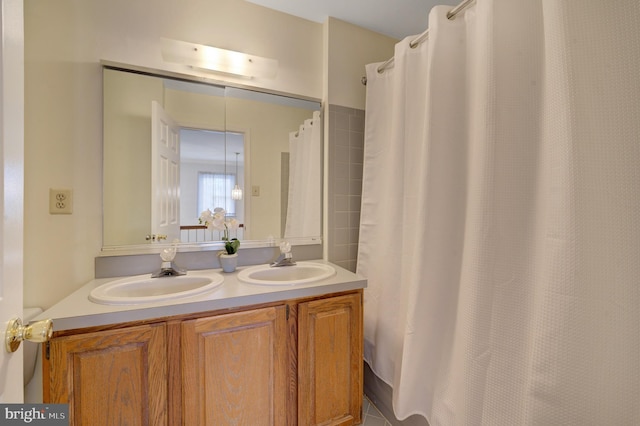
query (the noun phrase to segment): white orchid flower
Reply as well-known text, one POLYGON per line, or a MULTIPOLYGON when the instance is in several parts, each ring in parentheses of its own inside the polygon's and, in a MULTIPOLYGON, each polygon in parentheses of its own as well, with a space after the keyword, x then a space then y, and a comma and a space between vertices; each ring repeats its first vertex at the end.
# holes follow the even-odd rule
POLYGON ((212 211, 208 209, 202 212, 199 218, 199 222, 205 225, 210 230, 215 230, 223 232, 221 238, 225 243, 225 249, 222 253, 233 254, 237 252, 240 242, 237 238, 230 238, 229 231, 233 229, 234 230, 239 228, 239 223, 237 219, 233 218, 226 220, 226 212, 223 208, 217 207, 212 211))
POLYGON ((220 231, 225 230, 225 223, 224 216, 220 217, 215 217, 214 215, 213 221, 212 219, 211 225, 214 229, 220 231))

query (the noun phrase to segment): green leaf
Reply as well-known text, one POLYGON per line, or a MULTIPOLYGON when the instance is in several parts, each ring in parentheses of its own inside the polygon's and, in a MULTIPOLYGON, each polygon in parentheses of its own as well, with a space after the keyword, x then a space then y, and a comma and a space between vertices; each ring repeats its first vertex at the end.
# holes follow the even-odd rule
POLYGON ((225 248, 228 254, 232 254, 236 253, 240 245, 240 242, 236 237, 225 243, 225 248))

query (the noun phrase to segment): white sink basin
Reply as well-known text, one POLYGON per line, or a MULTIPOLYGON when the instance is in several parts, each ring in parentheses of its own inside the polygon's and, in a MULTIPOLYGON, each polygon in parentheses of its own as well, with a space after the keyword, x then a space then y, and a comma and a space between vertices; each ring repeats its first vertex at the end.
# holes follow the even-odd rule
POLYGON ((294 285, 308 283, 318 281, 333 276, 336 272, 332 266, 324 264, 308 262, 299 262, 293 266, 272 267, 268 264, 254 266, 240 271, 237 276, 239 280, 246 283, 264 285, 294 285))
POLYGON ((104 284, 92 290, 88 298, 93 302, 110 305, 125 305, 157 302, 202 294, 218 287, 223 283, 224 278, 221 274, 214 272, 196 272, 180 276, 152 278, 150 274, 134 276, 115 280, 104 284))

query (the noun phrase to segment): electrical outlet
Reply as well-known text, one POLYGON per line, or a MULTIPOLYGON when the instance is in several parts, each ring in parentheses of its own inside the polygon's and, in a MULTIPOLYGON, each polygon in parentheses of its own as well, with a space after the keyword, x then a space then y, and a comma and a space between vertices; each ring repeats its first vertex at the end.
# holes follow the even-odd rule
POLYGON ((72 209, 73 203, 72 190, 68 189, 50 189, 49 210, 50 214, 72 214, 72 209))

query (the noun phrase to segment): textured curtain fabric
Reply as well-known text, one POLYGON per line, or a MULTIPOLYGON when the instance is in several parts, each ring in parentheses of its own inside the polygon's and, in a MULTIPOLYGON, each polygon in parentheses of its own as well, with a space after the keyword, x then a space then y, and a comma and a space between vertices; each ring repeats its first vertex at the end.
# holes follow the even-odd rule
POLYGON ((375 63, 368 66, 363 188, 358 271, 369 279, 365 295, 365 359, 375 373, 393 388, 393 407, 398 418, 421 414, 433 425, 636 425, 640 423, 640 7, 638 0, 477 0, 476 4, 452 21, 445 17, 450 7, 436 6, 429 15, 429 39, 412 49, 410 37, 397 44, 393 67, 379 74, 375 63))
POLYGON ((289 169, 289 186, 287 212, 284 237, 289 238, 317 236, 321 236, 321 197, 322 131, 319 111, 315 111, 312 118, 304 121, 297 132, 290 132, 289 137, 290 146, 289 169))

